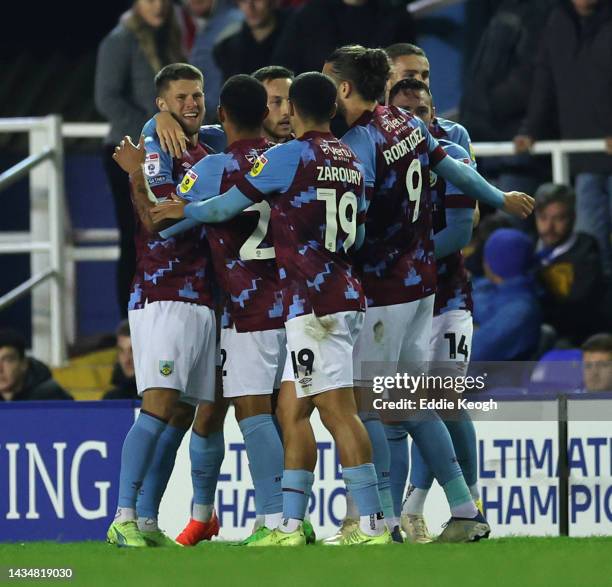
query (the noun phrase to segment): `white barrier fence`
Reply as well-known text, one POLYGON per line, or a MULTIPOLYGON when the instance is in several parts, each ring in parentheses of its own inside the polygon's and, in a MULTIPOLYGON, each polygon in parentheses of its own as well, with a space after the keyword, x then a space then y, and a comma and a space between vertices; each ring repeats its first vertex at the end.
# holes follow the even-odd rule
MULTIPOLYGON (((0 133, 28 132, 29 136, 29 154, 27 158, 0 175, 0 191, 29 173, 30 193, 30 231, 24 232, 0 233, 0 254, 30 253, 32 278, 0 297, 0 311, 28 293, 32 293, 32 350, 35 355, 55 366, 59 366, 65 361, 67 343, 73 341, 76 333, 75 264, 80 261, 113 261, 119 257, 118 231, 114 229, 71 230, 65 204, 63 138, 104 138, 110 126, 104 123, 63 123, 59 116, 54 115, 43 118, 26 118, 0 119, 0 133), (106 243, 99 246, 81 246, 106 243)), ((547 141, 536 143, 532 152, 537 155, 550 155, 552 165, 552 181, 559 183, 570 183, 569 154, 605 151, 605 141, 601 140, 547 141)), ((477 158, 514 155, 514 145, 510 142, 498 143, 474 143, 477 158)))

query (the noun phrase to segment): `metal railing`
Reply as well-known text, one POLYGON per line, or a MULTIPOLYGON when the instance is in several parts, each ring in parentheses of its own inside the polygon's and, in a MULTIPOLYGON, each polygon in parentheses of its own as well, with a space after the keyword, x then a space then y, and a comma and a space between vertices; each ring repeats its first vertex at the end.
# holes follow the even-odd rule
MULTIPOLYGON (((0 298, 0 311, 27 293, 32 291, 32 310, 33 354, 55 365, 60 365, 66 358, 66 342, 73 340, 76 331, 75 274, 76 263, 82 261, 113 261, 119 258, 118 233, 117 229, 84 229, 70 230, 70 221, 65 216, 62 138, 102 138, 108 133, 109 125, 104 123, 62 123, 58 115, 43 118, 0 119, 0 132, 28 132, 30 136, 30 153, 28 157, 0 175, 0 191, 26 174, 30 173, 30 232, 0 232, 0 254, 30 253, 32 277, 0 298)), ((606 144, 603 139, 591 140, 547 141, 536 143, 531 153, 551 156, 553 182, 570 183, 569 153, 603 152, 606 144)), ((474 151, 478 158, 515 155, 514 146, 511 142, 497 143, 473 143, 474 151)))

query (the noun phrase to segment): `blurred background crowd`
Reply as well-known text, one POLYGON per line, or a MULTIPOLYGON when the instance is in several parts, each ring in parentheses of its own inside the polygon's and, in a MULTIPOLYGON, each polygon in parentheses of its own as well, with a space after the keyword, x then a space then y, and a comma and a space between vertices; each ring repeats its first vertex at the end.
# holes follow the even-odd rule
MULTIPOLYGON (((219 91, 224 80, 237 73, 250 73, 265 65, 282 65, 297 73, 321 69, 326 56, 337 46, 353 43, 384 48, 400 43, 427 44, 427 69, 432 71, 432 88, 438 114, 464 124, 474 142, 514 141, 514 155, 478 159, 479 172, 505 190, 516 189, 536 196, 536 212, 531 220, 519 223, 485 208, 466 255, 474 286, 476 332, 472 360, 538 360, 544 356, 577 361, 575 387, 612 390, 611 371, 591 368, 598 361, 612 361, 612 32, 612 0, 469 0, 462 2, 427 0, 170 0, 139 0, 93 5, 80 3, 76 14, 54 4, 45 30, 29 30, 27 45, 10 43, 24 32, 10 33, 2 53, 5 80, 0 90, 0 118, 60 113, 67 121, 109 121, 110 131, 101 150, 99 141, 79 139, 65 144, 74 165, 67 170, 67 190, 80 196, 71 200, 71 212, 92 218, 112 214, 120 235, 120 260, 103 281, 112 281, 116 307, 82 334, 72 354, 93 350, 103 355, 82 367, 94 374, 104 355, 104 366, 88 387, 96 397, 135 398, 129 329, 123 320, 110 335, 125 311, 135 260, 133 219, 126 177, 110 158, 114 147, 126 133, 136 138, 145 122, 156 112, 153 78, 158 69, 171 62, 187 61, 204 71, 207 123, 215 123, 219 91), (530 154, 539 140, 606 139, 608 153, 571 155, 571 184, 552 184, 550 157, 530 154)), ((0 400, 69 397, 41 362, 24 357, 28 334, 23 306, 4 312, 0 324, 18 329, 0 331, 0 400)), ((26 147, 18 136, 0 135, 3 165, 26 147)), ((0 222, 2 230, 27 221, 28 203, 0 222)), ((80 269, 79 288, 100 282, 99 267, 80 269)), ((81 295, 84 315, 97 301, 81 295)), ((70 377, 58 369, 56 378, 70 389, 70 377)), ((13 285, 4 279, 3 290, 13 285)))

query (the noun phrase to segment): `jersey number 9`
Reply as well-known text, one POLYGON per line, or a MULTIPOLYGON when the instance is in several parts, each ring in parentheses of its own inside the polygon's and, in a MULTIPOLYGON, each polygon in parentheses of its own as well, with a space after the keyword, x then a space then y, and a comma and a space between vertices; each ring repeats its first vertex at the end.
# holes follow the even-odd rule
POLYGON ((413 159, 407 171, 406 178, 406 186, 409 198, 410 201, 414 202, 414 207, 411 222, 415 223, 419 215, 420 205, 420 201, 422 189, 422 173, 421 164, 418 159, 413 159), (416 177, 416 186, 415 183, 415 175, 416 177))
POLYGON ((336 246, 338 221, 343 231, 348 235, 343 244, 343 248, 345 252, 355 243, 356 233, 357 199, 355 194, 351 192, 344 193, 338 203, 336 197, 336 190, 332 188, 319 188, 317 191, 317 200, 325 201, 326 209, 325 248, 333 253, 338 251, 336 246))

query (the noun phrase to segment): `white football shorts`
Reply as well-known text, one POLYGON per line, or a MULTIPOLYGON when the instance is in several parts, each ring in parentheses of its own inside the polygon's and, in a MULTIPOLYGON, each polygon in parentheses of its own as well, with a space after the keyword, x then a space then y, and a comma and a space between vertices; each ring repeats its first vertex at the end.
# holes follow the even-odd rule
POLYGON ((181 395, 180 400, 193 405, 203 401, 214 402, 215 390, 215 365, 216 351, 215 332, 216 328, 214 311, 207 306, 178 301, 157 301, 147 304, 141 309, 128 311, 133 352, 137 389, 140 397, 145 390, 162 388, 178 390, 181 395))
POLYGON ((429 356, 429 349, 434 301, 434 294, 422 299, 395 305, 371 307, 366 310, 364 325, 358 338, 354 353, 354 370, 356 384, 366 385, 376 376, 394 376, 397 372, 399 364, 408 364, 411 369, 418 370, 424 369, 429 356))
POLYGON ((297 397, 309 397, 329 390, 353 386, 353 365, 352 358, 354 345, 363 324, 364 312, 356 311, 345 311, 318 317, 313 313, 290 319, 285 323, 288 355, 282 381, 294 379, 297 397), (291 378, 289 368, 294 370, 291 378))
POLYGON ((263 331, 245 332, 238 332, 233 327, 221 329, 221 350, 223 382, 223 393, 225 398, 231 398, 249 395, 271 395, 274 389, 279 389, 286 358, 286 337, 284 328, 263 331))
POLYGON ((466 375, 472 346, 473 322, 471 313, 466 310, 452 310, 433 317, 429 362, 446 362, 451 361, 456 363, 458 375, 466 375))

